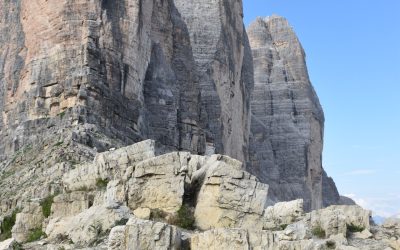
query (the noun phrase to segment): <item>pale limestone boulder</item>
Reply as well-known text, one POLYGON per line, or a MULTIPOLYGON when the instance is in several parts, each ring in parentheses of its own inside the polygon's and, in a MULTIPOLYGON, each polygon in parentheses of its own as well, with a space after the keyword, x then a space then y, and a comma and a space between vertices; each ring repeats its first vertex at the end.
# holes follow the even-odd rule
POLYGON ((215 155, 209 158, 205 166, 194 174, 193 180, 200 179, 204 177, 197 199, 195 213, 196 226, 203 230, 225 227, 230 228, 262 228, 262 216, 267 197, 268 189, 268 185, 261 183, 253 176, 242 170, 242 166, 240 162, 226 156, 215 155))
POLYGON ((132 176, 128 181, 126 185, 127 191, 128 206, 133 210, 140 208, 159 209, 168 213, 173 213, 179 210, 182 205, 183 199, 186 174, 186 166, 181 164, 181 153, 177 152, 174 152, 148 159, 136 164, 134 172, 132 176))
POLYGON ((328 237, 335 235, 341 234, 341 235, 345 236, 347 231, 346 218, 343 212, 344 211, 327 209, 320 210, 316 210, 311 212, 307 217, 310 216, 310 224, 311 230, 322 230, 325 232, 325 236, 328 237))
POLYGON ((154 157, 156 154, 156 148, 154 140, 146 140, 141 142, 115 150, 97 154, 93 162, 81 164, 74 169, 65 174, 63 178, 63 183, 67 191, 78 191, 84 189, 96 190, 96 180, 107 180, 122 179, 126 174, 128 167, 132 166, 141 161, 154 157))
POLYGON ((15 239, 13 238, 9 238, 11 239, 8 239, 4 241, 0 242, 0 250, 14 250, 14 247, 13 246, 17 243, 15 239))
POLYGON ((42 223, 44 219, 44 214, 43 216, 42 208, 39 203, 27 203, 21 213, 16 214, 16 220, 15 224, 12 229, 12 236, 16 241, 20 243, 24 242, 28 240, 29 236, 33 230, 42 229, 42 223))
POLYGON ((93 202, 93 197, 86 192, 80 191, 75 191, 77 192, 65 193, 61 194, 54 197, 51 209, 52 214, 50 215, 53 217, 66 217, 75 215, 80 213, 86 209, 88 209, 93 202))
POLYGON ((72 240, 74 244, 81 245, 87 245, 95 241, 100 236, 121 222, 128 219, 131 215, 130 210, 126 207, 122 206, 114 209, 110 209, 104 206, 94 206, 75 216, 51 219, 46 229, 46 234, 50 240, 57 240, 59 236, 67 237, 72 240))
POLYGON ((301 220, 304 215, 303 206, 303 199, 293 201, 276 203, 275 205, 266 208, 264 214, 264 229, 280 229, 284 227, 297 221, 301 220))
POLYGON ((295 241, 307 239, 311 239, 312 237, 311 231, 306 223, 302 221, 289 225, 283 230, 279 232, 279 230, 276 234, 280 240, 295 241))
POLYGON ((116 207, 123 205, 126 205, 126 197, 125 184, 120 180, 113 180, 113 181, 108 182, 105 196, 105 200, 106 206, 111 208, 116 207))
POLYGON ((312 240, 286 240, 280 239, 276 233, 270 231, 258 230, 228 229, 214 229, 199 233, 193 234, 191 240, 191 250, 216 250, 225 249, 244 250, 248 249, 259 250, 280 250, 284 249, 291 250, 304 250, 327 249, 322 247, 326 242, 315 242, 312 240))
POLYGON ((133 213, 137 218, 145 220, 149 220, 151 215, 151 210, 147 208, 139 208, 135 210, 134 209, 133 213))
POLYGON ((181 232, 175 227, 167 224, 140 219, 132 217, 125 226, 119 226, 112 229, 108 241, 109 243, 108 250, 148 250, 152 249, 163 250, 168 250, 181 249, 182 244, 181 239, 181 232))
POLYGON ((216 229, 210 230, 200 233, 193 234, 191 238, 190 249, 193 250, 214 250, 229 249, 236 250, 249 249, 248 235, 246 230, 236 229, 224 229, 216 229))
POLYGON ((352 237, 355 238, 364 239, 368 239, 373 237, 372 233, 367 229, 366 229, 361 232, 357 232, 353 233, 352 237))

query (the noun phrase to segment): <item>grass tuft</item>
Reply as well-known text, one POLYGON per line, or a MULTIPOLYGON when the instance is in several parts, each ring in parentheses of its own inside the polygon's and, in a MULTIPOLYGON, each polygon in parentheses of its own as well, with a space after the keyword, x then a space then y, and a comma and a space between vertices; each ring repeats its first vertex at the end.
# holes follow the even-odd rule
POLYGON ((16 221, 16 216, 20 211, 21 210, 17 209, 13 211, 11 215, 4 217, 3 221, 1 224, 1 228, 0 241, 3 241, 7 239, 12 237, 12 235, 11 231, 16 221))
POLYGON ((53 203, 54 197, 54 195, 53 195, 46 197, 42 202, 41 200, 40 204, 42 208, 42 212, 44 217, 47 218, 51 215, 51 207, 53 203))
POLYGON ((33 242, 38 240, 42 238, 42 236, 46 236, 46 235, 42 230, 41 228, 37 228, 32 230, 31 231, 28 237, 27 242, 30 243, 28 242, 33 242))
POLYGON ((312 229, 312 233, 314 236, 318 236, 317 237, 322 239, 326 237, 326 233, 324 229, 320 226, 316 226, 312 229))
POLYGON ((184 204, 181 207, 174 216, 171 217, 168 222, 169 222, 169 224, 175 225, 184 229, 193 230, 194 228, 195 219, 194 216, 192 209, 188 206, 184 204))
POLYGON ((106 189, 109 181, 106 179, 97 178, 96 181, 96 187, 100 190, 106 189))

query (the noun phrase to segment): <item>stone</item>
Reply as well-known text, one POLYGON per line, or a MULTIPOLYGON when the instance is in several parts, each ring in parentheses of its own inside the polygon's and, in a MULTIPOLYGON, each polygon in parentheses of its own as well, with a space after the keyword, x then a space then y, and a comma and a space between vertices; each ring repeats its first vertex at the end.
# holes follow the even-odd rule
POLYGON ((72 216, 78 214, 87 209, 93 204, 94 197, 83 191, 76 191, 78 192, 65 193, 55 196, 51 208, 51 217, 67 217, 72 216))
POLYGON ((219 228, 223 227, 232 228, 262 228, 262 216, 267 197, 268 189, 268 185, 261 183, 253 176, 241 169, 241 163, 226 156, 214 155, 205 163, 207 164, 194 175, 203 176, 202 186, 197 196, 195 211, 196 227, 205 230, 212 228, 219 228))
POLYGON ((369 230, 366 229, 361 232, 357 232, 353 233, 352 237, 362 239, 368 239, 373 237, 373 236, 369 230))
POLYGON ((308 75, 304 51, 294 31, 285 18, 274 15, 266 18, 259 18, 251 24, 247 29, 252 50, 254 69, 254 89, 251 99, 251 125, 250 146, 249 150, 250 162, 247 167, 248 171, 259 178, 263 182, 270 185, 269 204, 273 204, 280 201, 288 201, 296 199, 304 199, 304 211, 308 211, 321 208, 330 204, 338 204, 339 197, 335 185, 324 173, 321 160, 323 142, 324 114, 308 75))
POLYGON ((180 153, 175 152, 148 159, 137 164, 136 165, 132 178, 129 179, 126 185, 127 187, 127 202, 129 207, 133 210, 140 208, 159 209, 169 213, 173 213, 179 210, 183 203, 185 180, 185 173, 180 161, 180 153))
POLYGON ((127 221, 131 215, 130 210, 126 207, 122 206, 118 208, 110 209, 103 206, 94 206, 74 216, 51 219, 46 228, 46 234, 50 240, 56 240, 59 238, 67 238, 77 245, 90 245, 99 239, 106 232, 118 224, 126 220, 127 221))
MULTIPOLYGON (((370 228, 369 220, 371 212, 367 210, 365 210, 358 206, 335 205, 324 209, 318 210, 313 211, 306 216, 306 220, 310 220, 310 225, 312 229, 322 229, 325 233, 326 237, 339 234, 346 236, 347 234, 347 230, 349 226, 355 226, 363 229, 369 232, 370 228)), ((364 235, 368 234, 366 231, 364 235)))
POLYGON ((145 220, 149 220, 151 215, 151 210, 148 208, 139 208, 135 210, 134 209, 133 213, 137 218, 145 220))
POLYGON ((109 244, 108 249, 113 250, 128 249, 126 250, 143 249, 158 249, 162 250, 173 249, 181 249, 181 232, 175 227, 164 223, 138 219, 133 217, 132 217, 125 226, 119 226, 112 229, 109 238, 109 244))
POLYGON ((42 223, 44 219, 44 216, 42 212, 42 207, 37 203, 28 203, 21 212, 16 215, 16 219, 15 224, 12 229, 12 238, 19 243, 27 242, 31 233, 36 230, 42 230, 42 223))
POLYGON ((273 206, 270 206, 265 209, 264 216, 264 229, 281 229, 286 226, 302 219, 304 215, 303 206, 303 200, 299 199, 301 200, 296 200, 288 202, 283 202, 277 203, 273 206))
POLYGON ((0 250, 14 250, 14 247, 13 246, 17 243, 15 239, 11 238, 9 239, 8 239, 4 241, 0 242, 0 250))

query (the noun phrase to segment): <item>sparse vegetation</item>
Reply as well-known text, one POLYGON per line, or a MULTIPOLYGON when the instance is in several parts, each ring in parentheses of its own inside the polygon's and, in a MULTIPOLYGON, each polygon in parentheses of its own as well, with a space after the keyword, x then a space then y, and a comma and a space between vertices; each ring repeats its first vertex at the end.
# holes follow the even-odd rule
POLYGON ((365 229, 364 227, 355 225, 352 222, 351 224, 347 224, 347 231, 351 233, 360 232, 364 231, 365 229))
POLYGON ((96 181, 96 187, 101 190, 101 189, 105 189, 107 188, 108 180, 106 179, 97 178, 96 181))
POLYGON ((16 216, 20 211, 21 210, 17 209, 13 211, 11 215, 4 217, 3 221, 1 225, 1 228, 0 241, 3 241, 9 238, 11 238, 12 234, 11 232, 12 228, 15 224, 16 220, 16 216))
POLYGON ((63 141, 59 141, 53 145, 56 147, 61 146, 64 142, 63 141))
POLYGON ((64 111, 60 112, 58 115, 62 120, 65 115, 67 113, 64 111))
POLYGON ((192 209, 188 206, 184 204, 181 207, 174 216, 171 217, 168 222, 173 225, 175 225, 182 228, 191 230, 194 229, 194 224, 195 220, 194 215, 192 209))
POLYGON ((86 186, 82 186, 77 189, 76 190, 76 191, 80 191, 87 192, 89 191, 89 188, 86 186))
POLYGON ((319 225, 317 226, 315 226, 312 230, 312 234, 317 237, 322 239, 326 237, 326 233, 324 229, 319 225))
POLYGON ((167 218, 167 213, 159 209, 152 209, 151 211, 150 218, 151 220, 156 221, 165 221, 166 216, 167 218))
POLYGON ((42 212, 44 217, 47 218, 51 215, 51 206, 52 206, 55 195, 51 195, 51 196, 46 197, 40 204, 42 208, 42 212))
POLYGON ((336 247, 336 243, 333 241, 330 240, 326 242, 326 245, 328 249, 335 249, 336 247))
POLYGON ((44 232, 43 232, 41 228, 37 228, 32 230, 31 231, 28 237, 27 242, 33 242, 39 240, 42 236, 46 236, 44 232))
POLYGON ((283 224, 281 225, 280 226, 280 230, 285 230, 286 229, 288 225, 287 224, 283 224))

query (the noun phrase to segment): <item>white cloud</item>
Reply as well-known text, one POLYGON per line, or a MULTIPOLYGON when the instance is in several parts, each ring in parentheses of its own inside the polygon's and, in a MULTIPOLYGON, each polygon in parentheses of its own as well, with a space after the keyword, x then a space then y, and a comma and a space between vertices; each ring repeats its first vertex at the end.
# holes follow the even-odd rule
POLYGON ((353 199, 357 204, 364 208, 372 211, 374 216, 375 215, 381 216, 384 217, 391 217, 395 216, 399 217, 400 215, 400 211, 398 211, 398 209, 400 205, 400 197, 397 195, 392 195, 388 194, 388 196, 383 198, 379 197, 360 197, 357 195, 353 193, 345 194, 345 196, 346 196, 353 199))
POLYGON ((358 169, 348 172, 344 173, 344 175, 368 175, 375 174, 376 172, 376 170, 372 169, 358 169))

